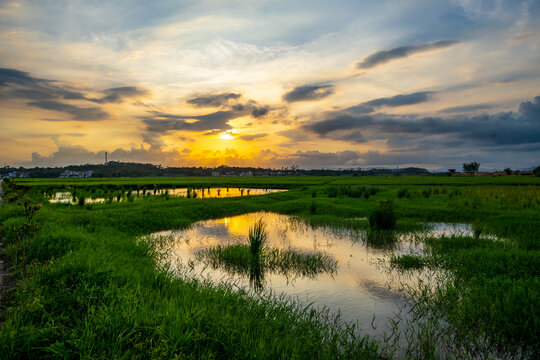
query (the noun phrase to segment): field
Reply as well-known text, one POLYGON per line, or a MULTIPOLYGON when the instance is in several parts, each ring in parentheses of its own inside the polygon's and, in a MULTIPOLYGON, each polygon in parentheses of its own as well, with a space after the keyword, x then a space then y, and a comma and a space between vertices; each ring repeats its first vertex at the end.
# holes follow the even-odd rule
POLYGON ((0 357, 7 358, 196 358, 418 358, 511 357, 537 358, 540 345, 540 178, 520 176, 498 177, 333 177, 54 179, 19 180, 3 184, 5 196, 0 216, 4 257, 11 265, 11 282, 2 295, 3 322, 0 332, 0 357), (253 297, 249 292, 176 276, 160 261, 167 249, 167 244, 145 240, 144 235, 163 230, 183 229, 198 221, 255 212, 266 211, 296 216, 314 227, 353 228, 371 233, 374 247, 395 233, 421 232, 429 222, 464 223, 473 224, 473 236, 424 237, 425 253, 419 256, 395 257, 389 266, 406 272, 425 268, 438 269, 451 275, 435 288, 426 286, 404 289, 420 319, 416 325, 416 339, 400 351, 393 342, 362 335, 330 313, 301 306, 288 298, 253 297), (285 192, 261 196, 226 198, 178 198, 167 195, 135 196, 137 191, 151 192, 176 187, 203 188, 220 186, 289 189, 285 192), (46 197, 60 191, 77 192, 78 205, 48 203, 46 197), (84 203, 93 196, 112 200, 104 203, 84 203), (390 216, 397 222, 387 221, 390 216))

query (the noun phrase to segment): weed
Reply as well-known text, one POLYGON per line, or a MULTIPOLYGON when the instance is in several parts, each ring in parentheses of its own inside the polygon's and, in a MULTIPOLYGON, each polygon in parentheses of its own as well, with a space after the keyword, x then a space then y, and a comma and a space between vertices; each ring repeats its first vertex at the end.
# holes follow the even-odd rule
POLYGON ((369 213, 368 217, 368 221, 371 229, 376 231, 381 230, 390 230, 394 228, 396 224, 397 219, 396 215, 394 211, 394 202, 389 200, 379 202, 378 206, 369 213))
POLYGON ((390 260, 391 265, 398 268, 403 270, 414 269, 420 269, 424 267, 427 263, 426 259, 424 257, 417 255, 406 254, 398 256, 393 255, 390 260))
POLYGON ((260 219, 249 229, 248 242, 249 247, 251 253, 253 257, 259 256, 263 249, 266 244, 267 236, 267 232, 266 232, 264 223, 260 219))

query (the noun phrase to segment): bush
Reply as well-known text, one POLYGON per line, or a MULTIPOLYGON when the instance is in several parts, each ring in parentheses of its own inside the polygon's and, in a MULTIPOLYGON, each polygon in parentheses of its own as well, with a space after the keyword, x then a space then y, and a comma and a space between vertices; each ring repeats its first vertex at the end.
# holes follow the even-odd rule
POLYGON ((378 207, 371 211, 368 216, 369 225, 372 230, 389 230, 394 228, 397 220, 394 210, 394 203, 390 200, 379 202, 378 207))
POLYGON ((397 194, 398 198, 410 197, 409 193, 407 188, 403 188, 405 189, 400 189, 397 194))
POLYGON ((312 201, 310 207, 310 212, 311 214, 315 214, 317 209, 317 203, 314 201, 312 201))

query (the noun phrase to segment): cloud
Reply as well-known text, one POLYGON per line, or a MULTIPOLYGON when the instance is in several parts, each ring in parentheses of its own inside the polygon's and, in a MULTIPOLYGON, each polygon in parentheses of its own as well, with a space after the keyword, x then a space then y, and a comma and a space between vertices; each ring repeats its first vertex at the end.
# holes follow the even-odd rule
POLYGON ((157 111, 153 117, 143 119, 143 121, 147 126, 148 130, 154 132, 164 132, 176 130, 195 131, 221 130, 230 129, 231 127, 227 122, 230 120, 250 114, 244 110, 240 111, 230 110, 225 111, 219 111, 204 115, 188 116, 168 114, 159 112, 157 111), (197 120, 193 122, 190 120, 197 120))
POLYGON ((299 151, 286 157, 290 163, 295 163, 304 167, 311 168, 332 167, 336 167, 340 166, 345 167, 355 167, 363 163, 361 160, 361 153, 356 151, 327 152, 311 151, 299 151))
POLYGON ((378 51, 368 56, 361 62, 357 64, 357 67, 361 69, 369 69, 396 59, 405 58, 411 55, 428 51, 446 48, 458 44, 458 41, 450 40, 443 40, 434 42, 417 45, 411 45, 398 47, 387 50, 378 51))
POLYGON ((32 77, 29 73, 14 69, 0 68, 0 99, 22 98, 34 101, 40 101, 54 99, 62 99, 71 100, 86 99, 83 93, 59 85, 54 81, 32 77))
POLYGON ((429 101, 431 97, 434 93, 430 91, 426 91, 422 92, 417 92, 409 94, 403 95, 397 95, 392 97, 386 98, 381 98, 365 102, 361 105, 369 107, 374 107, 376 108, 386 106, 393 107, 416 104, 429 101))
POLYGON ((201 95, 186 101, 187 103, 197 107, 220 107, 228 105, 230 100, 238 100, 241 96, 240 94, 232 93, 220 93, 218 94, 209 94, 201 95))
POLYGON ((206 135, 210 135, 232 128, 227 122, 240 117, 249 116, 257 118, 267 115, 269 111, 269 106, 258 106, 255 101, 251 100, 244 104, 239 103, 235 104, 228 104, 225 109, 202 115, 182 115, 170 114, 157 111, 149 111, 154 115, 143 117, 143 122, 147 125, 147 129, 152 132, 162 132, 183 130, 196 132, 207 131, 206 135))
POLYGON ((260 133, 262 134, 258 134, 242 135, 237 138, 245 141, 251 141, 260 138, 265 137, 268 135, 266 134, 260 133))
POLYGON ((34 107, 38 107, 47 110, 62 112, 66 113, 70 115, 72 120, 85 121, 96 121, 103 120, 109 118, 109 114, 97 107, 86 107, 84 108, 68 104, 66 104, 54 101, 38 101, 36 102, 28 102, 27 104, 34 107))
POLYGON ((437 112, 447 114, 461 113, 470 112, 481 110, 485 110, 490 109, 494 107, 494 105, 488 104, 478 104, 474 105, 469 105, 461 106, 446 108, 437 112))
POLYGON ((126 98, 132 98, 146 95, 148 92, 144 89, 138 87, 128 86, 126 87, 119 87, 115 88, 107 89, 103 91, 106 95, 99 99, 88 99, 94 102, 102 104, 105 103, 118 103, 122 102, 126 98))
POLYGON ((269 108, 265 106, 261 107, 254 107, 251 113, 252 117, 257 118, 262 117, 268 114, 269 108))
POLYGON ((137 97, 147 94, 147 91, 141 88, 131 86, 111 88, 103 91, 105 95, 100 98, 92 98, 66 84, 62 84, 57 81, 32 77, 29 73, 13 69, 0 68, 0 100, 17 99, 22 99, 29 100, 27 105, 48 110, 63 112, 71 115, 71 120, 86 121, 97 121, 109 118, 109 114, 97 106, 83 107, 62 102, 65 100, 81 100, 99 104, 110 103, 118 103, 127 98, 137 97))
MULTIPOLYGON (((96 164, 104 162, 106 149, 94 152, 79 145, 63 144, 57 143, 58 150, 49 155, 42 155, 36 152, 32 153, 31 160, 28 165, 39 166, 64 166, 67 164, 77 165, 84 164, 96 164)), ((140 148, 132 148, 128 150, 118 148, 108 152, 108 159, 115 161, 161 164, 174 165, 183 160, 183 156, 177 150, 165 151, 160 148, 151 147, 150 149, 146 149, 141 146, 140 148)))
POLYGON ((283 100, 287 102, 310 101, 318 100, 328 96, 334 93, 334 85, 330 84, 324 85, 307 85, 299 86, 288 92, 283 95, 283 100))
POLYGON ((417 92, 409 94, 402 94, 390 97, 375 99, 341 110, 349 114, 356 115, 369 114, 374 112, 381 107, 394 107, 418 104, 419 103, 430 101, 435 92, 429 91, 425 91, 421 92, 417 92))
POLYGON ((313 133, 323 136, 333 132, 343 130, 358 129, 366 126, 372 124, 374 120, 372 116, 355 116, 337 112, 339 113, 327 113, 324 115, 327 119, 303 125, 302 128, 313 133))
POLYGON ((429 137, 441 144, 452 143, 458 140, 472 146, 486 146, 519 145, 531 143, 540 143, 540 97, 535 97, 533 101, 522 102, 518 112, 505 112, 494 114, 481 114, 473 116, 459 115, 447 117, 424 117, 377 114, 357 116, 341 112, 330 112, 322 115, 323 119, 303 124, 299 130, 304 130, 329 139, 346 140, 357 143, 359 138, 363 141, 387 139, 391 145, 398 138, 401 145, 413 145, 419 141, 419 134, 423 137, 429 137), (358 134, 361 129, 362 134, 358 134))

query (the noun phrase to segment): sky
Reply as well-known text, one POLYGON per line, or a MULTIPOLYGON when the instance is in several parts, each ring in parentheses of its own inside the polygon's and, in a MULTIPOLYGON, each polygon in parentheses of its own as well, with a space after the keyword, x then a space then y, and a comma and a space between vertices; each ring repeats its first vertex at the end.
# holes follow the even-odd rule
POLYGON ((167 166, 233 166, 322 168, 423 167, 431 170, 461 167, 462 162, 480 161, 482 169, 525 169, 540 165, 540 4, 539 0, 323 1, 233 1, 203 0, 191 1, 161 0, 101 1, 64 0, 50 1, 0 1, 0 166, 57 166, 103 162, 107 151, 109 160, 151 163, 167 166))

